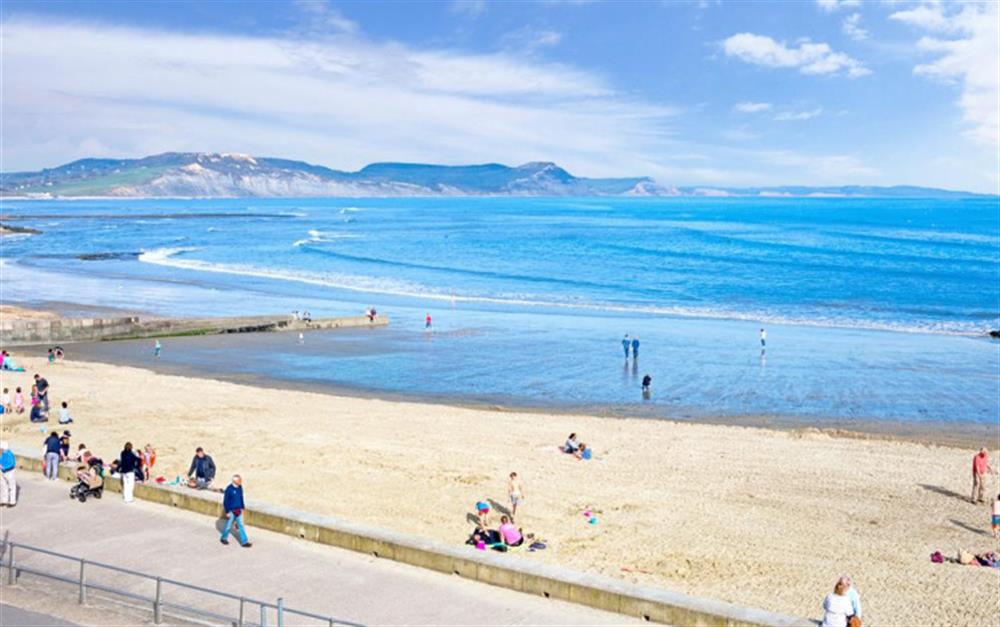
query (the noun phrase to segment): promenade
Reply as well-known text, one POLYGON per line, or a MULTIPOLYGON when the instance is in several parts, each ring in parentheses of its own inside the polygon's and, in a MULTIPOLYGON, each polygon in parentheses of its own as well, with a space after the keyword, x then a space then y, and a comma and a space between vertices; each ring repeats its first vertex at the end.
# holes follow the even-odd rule
MULTIPOLYGON (((68 497, 69 481, 48 482, 35 473, 20 471, 21 499, 17 508, 0 510, 0 533, 10 531, 10 540, 248 597, 272 601, 281 595, 287 607, 369 625, 423 624, 428 625, 604 625, 637 623, 625 616, 537 597, 252 528, 248 529, 254 546, 250 549, 219 544, 216 519, 141 501, 126 506, 118 493, 107 492, 104 498, 80 503, 68 497)), ((233 605, 171 588, 167 601, 192 604, 216 612, 232 611, 233 605)), ((49 568, 66 576, 76 576, 76 565, 41 556, 17 555, 17 562, 37 568, 49 568)), ((77 616, 75 591, 67 588, 55 600, 64 599, 62 607, 49 607, 46 611, 61 618, 77 616)), ((105 572, 95 575, 94 581, 122 586, 134 592, 148 594, 147 585, 105 572)), ((38 578, 25 576, 22 587, 50 585, 38 578)))

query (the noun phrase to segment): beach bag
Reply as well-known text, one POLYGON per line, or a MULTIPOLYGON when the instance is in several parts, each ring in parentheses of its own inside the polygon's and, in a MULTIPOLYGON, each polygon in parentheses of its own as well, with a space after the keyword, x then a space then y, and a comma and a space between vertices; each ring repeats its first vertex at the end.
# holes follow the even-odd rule
POLYGON ((940 551, 936 551, 931 554, 930 558, 933 563, 944 563, 944 557, 940 551))
POLYGON ((856 615, 852 615, 854 616, 849 617, 847 623, 848 627, 861 627, 862 623, 861 619, 856 615))

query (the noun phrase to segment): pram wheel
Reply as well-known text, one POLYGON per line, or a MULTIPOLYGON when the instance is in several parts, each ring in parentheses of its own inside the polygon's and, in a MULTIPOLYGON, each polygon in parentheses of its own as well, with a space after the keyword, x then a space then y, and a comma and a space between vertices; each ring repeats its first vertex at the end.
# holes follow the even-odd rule
POLYGON ((79 501, 82 503, 86 501, 86 495, 85 493, 81 491, 78 496, 79 501))
POLYGON ((102 490, 98 490, 93 493, 93 496, 98 499, 100 499, 102 496, 102 490))

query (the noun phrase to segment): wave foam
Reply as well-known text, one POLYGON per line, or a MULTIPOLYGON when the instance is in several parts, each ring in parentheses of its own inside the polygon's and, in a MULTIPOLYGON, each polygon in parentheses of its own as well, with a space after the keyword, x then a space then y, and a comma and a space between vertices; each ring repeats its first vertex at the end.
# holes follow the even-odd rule
POLYGON ((778 316, 764 312, 745 312, 708 308, 649 305, 627 305, 610 303, 564 302, 541 300, 526 296, 508 294, 495 296, 459 295, 418 283, 367 276, 332 273, 325 274, 279 270, 247 265, 213 263, 194 259, 178 259, 176 255, 197 250, 196 248, 163 248, 143 252, 139 257, 139 261, 167 267, 296 282, 343 290, 400 297, 459 303, 474 303, 507 306, 618 313, 751 322, 758 324, 790 325, 823 328, 840 328, 963 336, 982 336, 991 329, 990 325, 948 325, 943 323, 911 324, 851 319, 796 316, 778 316))

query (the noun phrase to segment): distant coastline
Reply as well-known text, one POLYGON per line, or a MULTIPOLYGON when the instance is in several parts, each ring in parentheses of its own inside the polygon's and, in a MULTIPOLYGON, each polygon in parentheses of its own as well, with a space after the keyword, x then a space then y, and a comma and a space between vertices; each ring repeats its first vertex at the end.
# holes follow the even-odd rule
POLYGON ((552 162, 530 162, 515 167, 494 163, 471 165, 444 165, 409 163, 373 163, 353 173, 293 160, 228 153, 165 153, 134 159, 83 159, 49 169, 0 174, 0 198, 22 200, 195 199, 340 197, 344 198, 455 197, 662 197, 863 198, 983 198, 986 194, 907 185, 887 186, 844 185, 840 186, 680 186, 665 184, 650 177, 596 178, 578 177, 552 162))

